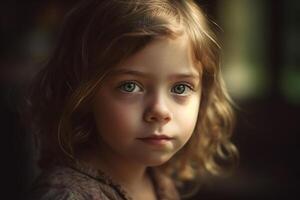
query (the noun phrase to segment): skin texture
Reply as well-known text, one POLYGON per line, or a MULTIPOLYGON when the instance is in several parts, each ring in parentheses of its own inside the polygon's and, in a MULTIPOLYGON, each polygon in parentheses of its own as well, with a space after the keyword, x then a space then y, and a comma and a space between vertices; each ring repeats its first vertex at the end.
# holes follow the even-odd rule
MULTIPOLYGON (((110 74, 103 81, 96 93, 93 103, 93 111, 99 135, 99 143, 97 151, 98 158, 91 158, 98 166, 116 177, 119 181, 128 186, 136 184, 133 188, 137 188, 137 183, 142 180, 147 180, 144 177, 146 167, 161 165, 167 161, 179 150, 184 146, 191 136, 196 124, 200 101, 201 87, 200 83, 201 77, 201 64, 196 64, 193 59, 190 42, 184 34, 176 39, 160 38, 153 41, 140 51, 115 67, 110 74), (145 142, 140 138, 151 137, 155 135, 165 135, 172 139, 160 143, 154 142, 145 142)), ((144 181, 145 185, 149 182, 144 181)))

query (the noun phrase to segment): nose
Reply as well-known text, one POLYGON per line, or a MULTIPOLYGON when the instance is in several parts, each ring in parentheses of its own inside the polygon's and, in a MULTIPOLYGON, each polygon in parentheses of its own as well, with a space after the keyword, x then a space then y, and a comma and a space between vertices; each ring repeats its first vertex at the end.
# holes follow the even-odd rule
POLYGON ((145 111, 144 116, 144 120, 147 122, 152 123, 150 122, 158 123, 162 125, 166 124, 167 123, 172 119, 172 115, 168 107, 165 98, 164 100, 161 94, 160 96, 153 97, 152 99, 148 104, 145 111))

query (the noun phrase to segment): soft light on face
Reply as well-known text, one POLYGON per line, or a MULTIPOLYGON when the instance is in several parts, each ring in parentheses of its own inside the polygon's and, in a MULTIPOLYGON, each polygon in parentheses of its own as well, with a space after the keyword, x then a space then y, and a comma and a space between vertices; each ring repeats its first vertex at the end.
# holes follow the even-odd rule
POLYGON ((195 66, 192 56, 190 43, 185 35, 174 39, 163 38, 154 40, 143 49, 114 68, 111 74, 106 77, 99 88, 94 99, 93 110, 100 138, 99 146, 102 153, 108 153, 118 159, 124 159, 140 163, 146 166, 153 166, 162 164, 170 159, 188 140, 192 134, 196 124, 200 101, 201 87, 200 82, 201 76, 199 66, 195 66))

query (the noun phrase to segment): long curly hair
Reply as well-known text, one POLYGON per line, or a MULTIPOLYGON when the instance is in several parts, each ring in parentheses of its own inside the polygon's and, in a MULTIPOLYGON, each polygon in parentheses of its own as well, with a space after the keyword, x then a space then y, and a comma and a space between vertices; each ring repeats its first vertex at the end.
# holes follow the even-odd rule
POLYGON ((219 174, 236 164, 238 157, 238 152, 231 140, 234 122, 234 116, 231 105, 231 101, 227 93, 222 79, 220 65, 220 47, 212 30, 213 23, 209 21, 199 6, 193 0, 83 0, 66 15, 58 40, 58 44, 49 58, 44 68, 37 74, 29 90, 28 101, 30 114, 31 128, 37 139, 40 152, 39 167, 46 167, 58 159, 76 159, 76 154, 93 140, 96 129, 89 106, 97 87, 113 67, 140 50, 152 41, 159 37, 175 38, 185 33, 189 37, 196 60, 202 64, 202 89, 200 108, 196 127, 190 140, 174 157, 160 167, 165 173, 173 177, 177 183, 182 183, 188 180, 196 180, 206 173, 219 174))

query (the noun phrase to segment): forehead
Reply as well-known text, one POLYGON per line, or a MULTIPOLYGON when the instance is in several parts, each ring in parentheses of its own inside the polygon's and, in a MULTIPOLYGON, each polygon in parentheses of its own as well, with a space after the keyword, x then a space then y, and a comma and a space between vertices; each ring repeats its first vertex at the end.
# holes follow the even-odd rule
POLYGON ((117 65, 112 71, 137 70, 150 74, 157 73, 161 75, 166 75, 172 73, 177 73, 192 74, 196 76, 200 76, 201 68, 201 64, 195 61, 192 50, 191 43, 189 39, 185 34, 174 39, 162 37, 155 39, 147 45, 144 48, 117 65))

